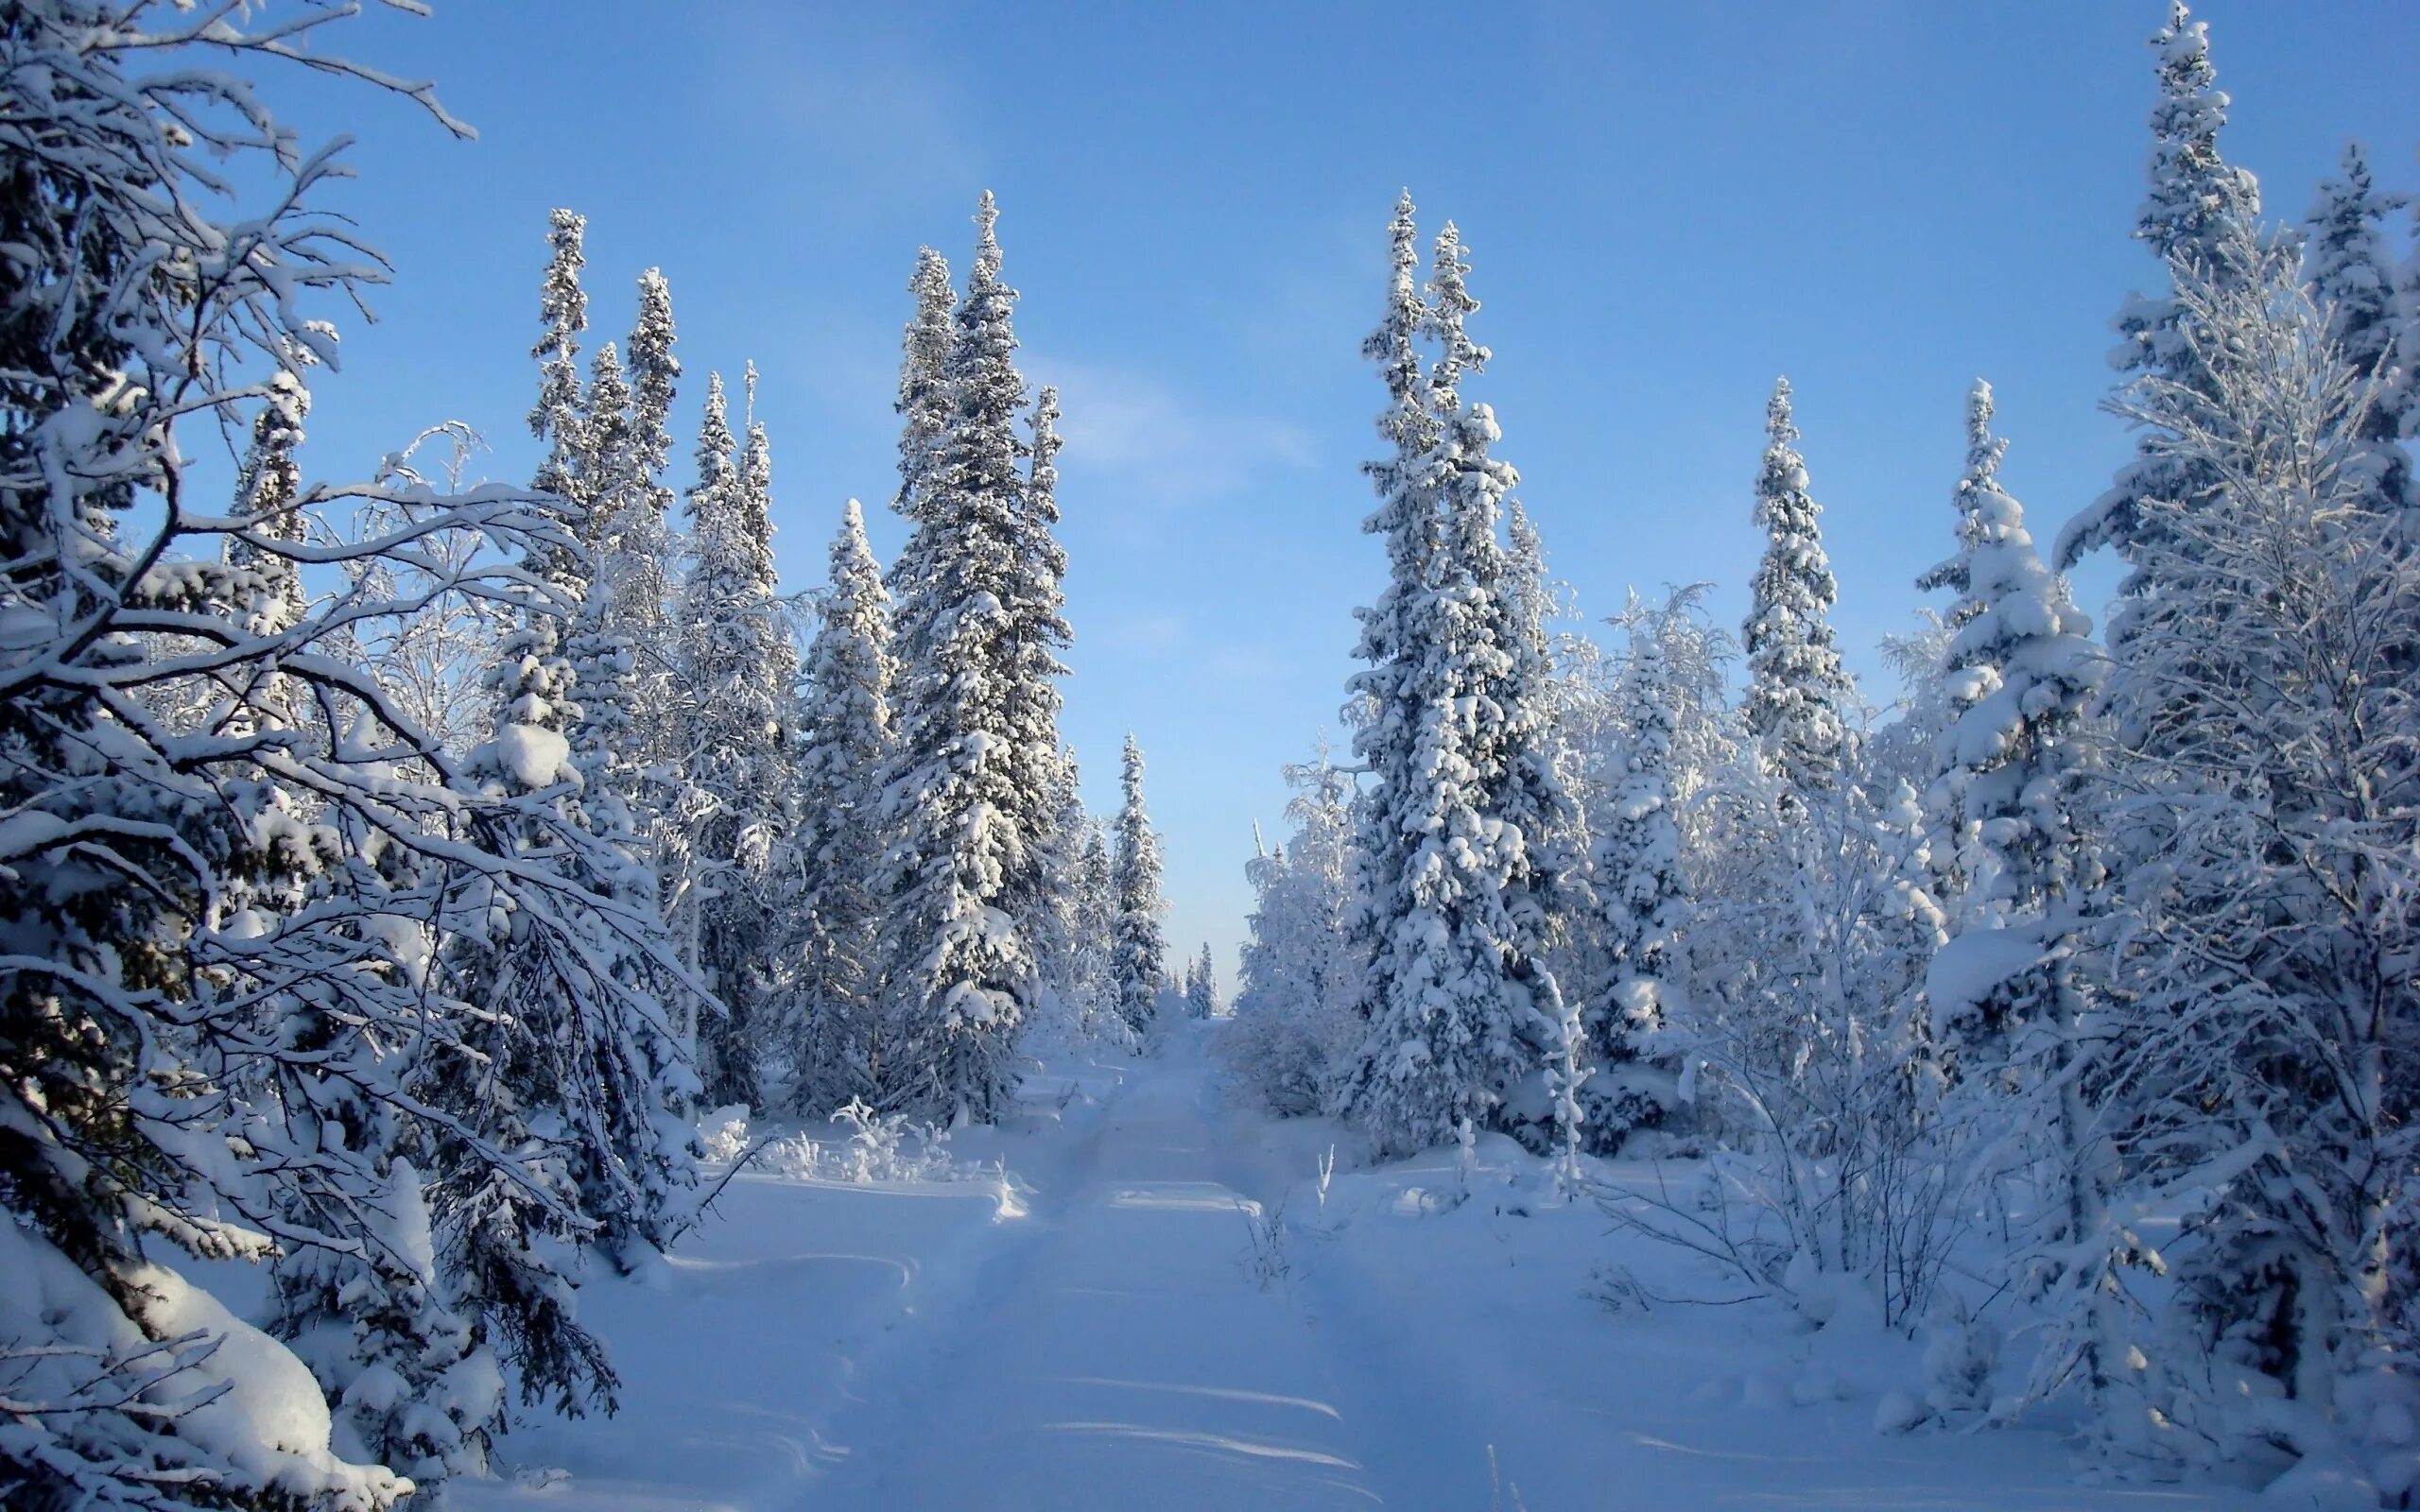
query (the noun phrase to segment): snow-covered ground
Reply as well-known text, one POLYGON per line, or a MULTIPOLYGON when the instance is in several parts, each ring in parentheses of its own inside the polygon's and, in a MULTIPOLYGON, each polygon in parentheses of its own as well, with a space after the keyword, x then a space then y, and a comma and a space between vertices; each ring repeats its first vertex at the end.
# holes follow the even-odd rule
MULTIPOLYGON (((744 1173, 724 1191, 714 1220, 650 1282, 591 1285, 581 1306, 611 1341, 626 1387, 619 1417, 520 1429, 503 1446, 521 1476, 457 1489, 463 1508, 1529 1508, 2135 1509, 2248 1505, 2221 1492, 2078 1486, 2066 1445, 2041 1430, 1880 1436, 1871 1426, 1881 1393, 1917 1381, 1916 1347, 1870 1332, 1808 1332, 1766 1304, 1616 1311, 1599 1298, 1598 1267, 1619 1259, 1653 1283, 1710 1288, 1677 1257, 1616 1231, 1593 1204, 1558 1205, 1546 1166, 1507 1142, 1482 1142, 1467 1187, 1455 1152, 1318 1181, 1318 1159, 1341 1139, 1322 1121, 1272 1122, 1225 1106, 1205 1025, 1191 1025, 1146 1059, 1092 1059, 1029 1088, 1028 1112, 1003 1130, 961 1133, 953 1154, 1005 1162, 1009 1177, 864 1185, 744 1173)), ((1617 1165, 1598 1169, 1615 1186, 1644 1175, 1617 1165)))

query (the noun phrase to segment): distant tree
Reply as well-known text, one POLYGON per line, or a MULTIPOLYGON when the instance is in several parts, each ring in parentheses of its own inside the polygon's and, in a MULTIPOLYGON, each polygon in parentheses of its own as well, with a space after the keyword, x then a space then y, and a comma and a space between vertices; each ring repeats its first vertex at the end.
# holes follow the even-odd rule
POLYGON ((1161 855, 1158 836, 1150 825, 1143 792, 1144 762, 1139 747, 1130 732, 1124 746, 1121 810, 1116 819, 1113 868, 1116 910, 1114 925, 1113 972, 1120 1012, 1131 1029, 1138 1033, 1149 1027, 1156 1012, 1158 994, 1167 979, 1166 948, 1160 923, 1165 905, 1161 894, 1161 855))
POLYGON ((1184 988, 1184 994, 1189 1017, 1206 1019, 1217 1015, 1220 1005, 1218 993, 1215 966, 1210 947, 1205 941, 1199 955, 1188 967, 1184 988))

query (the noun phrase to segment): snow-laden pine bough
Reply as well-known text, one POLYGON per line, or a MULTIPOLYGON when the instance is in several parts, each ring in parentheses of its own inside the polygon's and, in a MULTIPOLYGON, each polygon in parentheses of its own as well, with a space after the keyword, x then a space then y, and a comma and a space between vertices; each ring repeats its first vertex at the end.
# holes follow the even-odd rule
POLYGON ((665 1026, 666 1004, 699 993, 615 839, 586 812, 560 721, 509 706, 491 743, 459 756, 359 662, 361 644, 441 604, 540 623, 579 610, 522 561, 578 554, 571 505, 527 490, 440 490, 399 458, 361 487, 302 487, 292 466, 305 370, 337 362, 334 329, 308 310, 384 279, 380 259, 314 198, 342 168, 335 147, 303 151, 249 77, 288 63, 406 95, 462 135, 428 89, 320 51, 319 33, 349 5, 259 20, 249 8, 32 0, 0 21, 9 64, 0 134, 14 251, 0 269, 0 1172, 12 1284, 0 1305, 0 1488, 13 1506, 387 1505, 423 1480, 476 1468, 503 1418, 504 1369, 569 1408, 611 1400, 612 1369, 570 1307, 583 1251, 631 1265, 673 1229, 690 1181, 690 1134, 671 1114, 691 1076, 665 1026), (274 1341, 164 1263, 164 1253, 270 1263, 275 1273, 274 1341), (199 499, 177 432, 251 416, 254 444, 232 507, 199 499), (257 175, 270 187, 250 218, 216 212, 257 175), (338 507, 364 508, 368 531, 332 525, 338 507))

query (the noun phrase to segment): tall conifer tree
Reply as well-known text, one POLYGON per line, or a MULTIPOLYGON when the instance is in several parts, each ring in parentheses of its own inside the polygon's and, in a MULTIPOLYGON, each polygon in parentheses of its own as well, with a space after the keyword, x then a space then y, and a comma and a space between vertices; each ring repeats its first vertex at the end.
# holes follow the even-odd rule
MULTIPOLYGON (((2134 233, 2168 271, 2182 266, 2220 282, 2241 282, 2255 270, 2233 266, 2230 246, 2257 221, 2261 201, 2252 174, 2225 163, 2218 143, 2231 101, 2216 85, 2206 24, 2193 20, 2184 0, 2171 0, 2168 24, 2151 39, 2159 93, 2150 119, 2152 140, 2146 192, 2134 233)), ((2156 599, 2165 517, 2157 505, 2189 508, 2209 496, 2216 483, 2181 449, 2146 431, 2109 490, 2068 524, 2056 542, 2055 566, 2070 569, 2087 551, 2108 546, 2129 565, 2120 590, 2131 600, 2156 599)), ((2180 329, 2180 307, 2172 293, 2160 296, 2130 295, 2114 320, 2122 340, 2110 358, 2118 370, 2156 383, 2173 382, 2206 392, 2210 384, 2205 358, 2180 329)), ((2109 626, 2112 650, 2123 645, 2149 605, 2122 605, 2109 626)))
MULTIPOLYGON (((580 335, 587 329, 587 298, 581 284, 585 217, 564 208, 551 211, 548 236, 549 259, 541 285, 541 335, 531 352, 540 364, 540 390, 528 418, 529 429, 547 449, 533 479, 533 487, 574 507, 558 512, 567 534, 579 534, 587 452, 582 392, 578 365, 580 335)), ((556 588, 570 586, 564 577, 570 563, 562 549, 543 545, 533 548, 529 567, 540 579, 556 588)))
MULTIPOLYGON (((790 709, 798 658, 779 604, 772 543, 769 443, 764 426, 751 417, 739 467, 733 472, 711 434, 700 454, 718 475, 693 494, 689 525, 689 570, 683 583, 681 658, 688 702, 681 744, 700 818, 685 845, 696 923, 696 963, 723 1002, 726 1013, 701 1036, 709 1052, 700 1064, 710 1101, 762 1104, 764 1092, 756 1060, 781 984, 776 917, 788 902, 773 897, 769 863, 788 822, 790 709)), ((747 380, 752 406, 753 368, 747 380)))
MULTIPOLYGON (((886 1090, 886 1100, 934 1116, 990 1120, 1010 1092, 1011 1045, 1040 987, 1032 939, 1036 833, 1026 823, 1038 795, 1019 790, 1025 754, 1036 744, 1027 673, 1034 666, 1030 499, 1017 421, 1028 402, 1014 361, 1013 290, 1002 281, 994 199, 987 191, 978 208, 977 251, 940 376, 948 402, 946 424, 929 456, 904 455, 903 504, 915 524, 895 569, 901 666, 893 711, 897 736, 885 803, 893 839, 884 870, 886 985, 907 1048, 893 1063, 910 1083, 886 1090)), ((910 369, 921 364, 921 322, 911 330, 910 369)))
POLYGON ((873 1099, 892 1075, 876 948, 878 903, 873 882, 886 846, 881 785, 891 745, 890 696, 893 671, 890 605, 856 501, 851 499, 830 550, 829 579, 807 660, 809 700, 798 760, 799 816, 787 870, 800 885, 786 905, 802 937, 788 1029, 793 1059, 803 1070, 796 1094, 803 1112, 827 1112, 854 1098, 873 1099))
POLYGON ((1847 711, 1855 694, 1837 649, 1828 617, 1838 592, 1819 533, 1821 509, 1810 496, 1805 462, 1796 449, 1790 387, 1786 378, 1777 381, 1767 409, 1767 446, 1756 485, 1755 523, 1767 537, 1764 552, 1751 585, 1752 602, 1742 637, 1749 673, 1746 717, 1749 730, 1761 743, 1766 763, 1790 792, 1806 795, 1834 787, 1848 752, 1847 711))
MULTIPOLYGON (((1400 278, 1374 350, 1396 388, 1398 354, 1409 351, 1413 377, 1405 393, 1423 417, 1416 425, 1381 421, 1394 438, 1418 434, 1429 443, 1402 473, 1384 462, 1372 471, 1397 493, 1380 511, 1398 573, 1379 609, 1365 614, 1365 655, 1380 649, 1379 629, 1393 651, 1366 676, 1385 721, 1364 729, 1366 758, 1393 780, 1372 798, 1365 878, 1388 887, 1362 900, 1373 927, 1366 1040, 1340 1077, 1337 1100, 1389 1150, 1406 1152, 1450 1139, 1462 1124, 1512 1123, 1514 1098, 1566 1057, 1564 1003, 1545 956, 1564 869, 1548 841, 1570 817, 1547 748, 1538 695, 1544 656, 1526 631, 1500 538, 1502 503, 1518 475, 1490 451, 1500 433, 1489 405, 1463 403, 1461 380, 1483 369, 1489 353, 1467 336, 1465 318, 1476 310, 1459 233, 1450 223, 1439 237, 1420 325, 1405 335, 1433 339, 1439 354, 1424 373, 1417 346, 1398 343, 1392 329, 1403 306, 1400 278)), ((1409 201, 1398 212, 1398 238, 1409 229, 1409 201)))
MULTIPOLYGON (((902 361, 894 410, 902 419, 897 450, 900 481, 891 507, 908 521, 911 534, 925 520, 941 449, 950 422, 952 399, 946 374, 957 299, 945 259, 932 248, 921 248, 908 288, 916 302, 903 332, 902 361)), ((908 576, 931 566, 927 554, 902 551, 886 575, 890 599, 898 605, 916 595, 920 586, 908 576)), ((923 647, 903 638, 896 648, 903 662, 912 662, 923 656, 923 647)), ((911 629, 903 621, 898 627, 904 637, 911 629)))

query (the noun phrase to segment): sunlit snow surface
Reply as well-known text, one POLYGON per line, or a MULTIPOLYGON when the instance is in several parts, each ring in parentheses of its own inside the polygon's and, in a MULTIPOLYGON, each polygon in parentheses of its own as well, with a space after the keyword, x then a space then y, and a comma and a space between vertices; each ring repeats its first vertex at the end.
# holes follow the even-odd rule
MULTIPOLYGON (((1719 1293, 1721 1280, 1618 1233, 1592 1205, 1556 1206, 1549 1171, 1507 1142, 1483 1141, 1466 1200, 1453 1153, 1357 1173, 1353 1144, 1323 1121, 1271 1122, 1224 1106, 1206 1025, 1184 1028, 1156 1057, 1054 1063, 1011 1127, 958 1134, 953 1155, 1005 1161, 1011 1179, 860 1186, 742 1175, 721 1195, 718 1215, 652 1283, 595 1283, 580 1305, 611 1342, 625 1385, 621 1416, 516 1430, 495 1481, 455 1488, 458 1508, 1012 1509, 2151 1509, 2250 1506, 2224 1492, 2078 1485, 2067 1447, 2045 1429, 1884 1437, 1872 1427, 1880 1396, 1921 1379, 1917 1345, 1869 1332, 1809 1332, 1766 1304, 1615 1313, 1595 1297, 1594 1270, 1617 1257, 1658 1291, 1719 1293), (1313 1167, 1333 1142, 1344 1154, 1322 1206, 1313 1167)), ((1646 1169, 1614 1162, 1594 1172, 1615 1185, 1650 1179, 1646 1169)))

